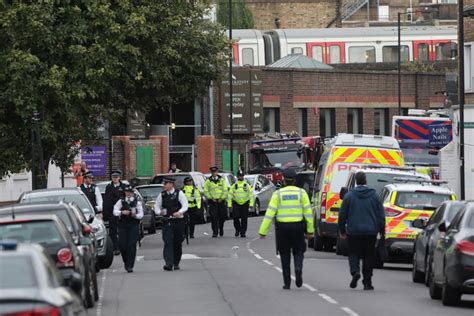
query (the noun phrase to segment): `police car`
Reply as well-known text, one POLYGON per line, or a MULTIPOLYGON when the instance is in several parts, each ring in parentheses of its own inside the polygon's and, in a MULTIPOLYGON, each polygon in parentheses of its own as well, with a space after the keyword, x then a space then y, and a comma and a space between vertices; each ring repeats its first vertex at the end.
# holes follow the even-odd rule
POLYGON ((387 251, 387 257, 382 259, 378 250, 377 257, 376 266, 380 268, 383 267, 384 262, 393 262, 410 263, 412 258, 414 247, 414 242, 417 235, 421 230, 413 225, 414 220, 429 220, 432 215, 434 210, 444 201, 456 199, 454 192, 449 188, 442 186, 443 182, 434 180, 427 180, 400 178, 393 179, 402 182, 386 185, 380 194, 384 206, 386 218, 385 239, 385 247, 387 251))

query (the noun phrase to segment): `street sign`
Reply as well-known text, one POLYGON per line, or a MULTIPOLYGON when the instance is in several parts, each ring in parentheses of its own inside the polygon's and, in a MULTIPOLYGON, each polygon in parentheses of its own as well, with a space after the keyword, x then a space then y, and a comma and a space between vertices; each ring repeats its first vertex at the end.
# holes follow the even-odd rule
POLYGON ((106 148, 105 146, 85 146, 81 148, 81 155, 82 161, 86 163, 87 169, 92 172, 93 176, 106 176, 106 167, 107 163, 106 148))
MULTIPOLYGON (((249 70, 248 68, 235 68, 233 72, 233 133, 238 134, 251 134, 251 123, 250 119, 251 111, 250 107, 249 70)), ((229 80, 222 80, 221 89, 221 129, 223 134, 230 134, 230 103, 229 80)), ((228 73, 224 78, 229 78, 228 73)))
POLYGON ((145 139, 146 137, 145 124, 145 115, 142 113, 138 111, 129 111, 131 110, 127 111, 127 135, 128 135, 133 139, 145 139))
POLYGON ((429 144, 432 146, 439 147, 443 147, 447 145, 452 139, 452 125, 438 124, 433 124, 428 126, 429 132, 429 144))
POLYGON ((250 70, 250 89, 251 99, 250 97, 252 111, 251 116, 251 125, 253 133, 259 133, 263 132, 263 113, 262 90, 262 85, 261 70, 250 70))
POLYGON ((464 124, 464 128, 473 129, 474 129, 474 122, 465 122, 464 124))

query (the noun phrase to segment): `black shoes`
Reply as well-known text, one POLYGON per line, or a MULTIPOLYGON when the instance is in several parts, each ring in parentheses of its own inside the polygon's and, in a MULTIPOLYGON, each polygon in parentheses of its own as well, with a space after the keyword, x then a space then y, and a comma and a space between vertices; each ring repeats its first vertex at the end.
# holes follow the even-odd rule
POLYGON ((194 235, 190 235, 190 238, 193 239, 194 239, 194 235))
POLYGON ((219 234, 220 237, 223 237, 224 233, 223 231, 220 231, 219 234))
POLYGON ((295 279, 295 283, 298 288, 300 288, 302 286, 303 282, 302 275, 302 271, 295 271, 296 278, 295 279))
POLYGON ((285 290, 289 290, 290 289, 290 285, 285 285, 287 284, 283 285, 283 289, 285 290))
POLYGON ((120 255, 120 250, 114 250, 113 254, 116 255, 114 256, 120 255))
POLYGON ((129 268, 127 270, 128 273, 133 273, 133 269, 129 268))
POLYGON ((353 289, 357 287, 357 285, 358 281, 361 277, 360 273, 355 273, 352 277, 351 283, 350 284, 350 288, 352 288, 353 289))
POLYGON ((163 268, 165 271, 172 271, 172 266, 170 265, 164 265, 163 268))
POLYGON ((180 270, 180 266, 179 265, 175 265, 174 268, 174 270, 180 270))
POLYGON ((368 291, 373 290, 374 290, 374 288, 372 284, 372 281, 370 280, 365 281, 365 279, 363 282, 364 286, 364 290, 368 291))
POLYGON ((241 234, 240 237, 242 238, 246 238, 246 234, 241 234))
POLYGON ((235 237, 238 237, 240 233, 241 232, 236 231, 235 233, 235 237))
POLYGON ((213 238, 217 238, 217 234, 213 234, 212 237, 213 238))

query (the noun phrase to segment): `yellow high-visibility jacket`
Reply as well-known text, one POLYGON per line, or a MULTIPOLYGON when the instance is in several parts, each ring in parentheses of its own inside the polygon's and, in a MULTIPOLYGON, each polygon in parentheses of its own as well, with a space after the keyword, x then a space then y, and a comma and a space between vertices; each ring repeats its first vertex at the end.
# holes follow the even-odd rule
POLYGON ((188 207, 191 208, 197 207, 199 210, 201 207, 201 195, 198 189, 191 185, 185 185, 183 189, 184 192, 188 202, 188 207))
POLYGON ((254 195, 252 187, 244 180, 242 181, 239 180, 231 186, 229 191, 228 202, 228 207, 232 207, 232 202, 242 205, 248 202, 250 207, 254 207, 254 195))
POLYGON ((226 182, 221 176, 217 176, 219 177, 215 180, 211 177, 209 177, 206 181, 204 185, 204 194, 208 200, 212 200, 227 201, 228 189, 226 182))

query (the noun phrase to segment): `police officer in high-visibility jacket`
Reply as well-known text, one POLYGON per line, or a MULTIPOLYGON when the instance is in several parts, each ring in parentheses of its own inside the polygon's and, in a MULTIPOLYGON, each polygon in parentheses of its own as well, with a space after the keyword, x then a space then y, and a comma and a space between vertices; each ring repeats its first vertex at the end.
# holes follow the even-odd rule
POLYGON ((228 188, 226 182, 223 177, 218 174, 218 167, 210 167, 211 175, 206 181, 204 185, 204 193, 207 199, 209 206, 209 210, 211 217, 211 224, 213 233, 212 237, 215 238, 219 235, 222 237, 224 233, 224 225, 227 215, 227 209, 226 204, 228 192, 228 188))
POLYGON ((230 187, 228 201, 228 207, 231 208, 232 206, 232 215, 234 224, 235 232, 235 237, 241 236, 239 237, 245 238, 246 236, 249 208, 253 208, 254 204, 254 196, 252 187, 245 181, 243 172, 239 170, 238 175, 238 180, 230 187))
POLYGON ((201 221, 203 214, 201 214, 201 195, 199 191, 195 186, 192 178, 187 176, 184 180, 184 186, 183 190, 188 202, 188 211, 187 213, 189 217, 189 237, 194 238, 195 225, 201 221))
POLYGON ((273 219, 275 218, 277 247, 281 260, 284 284, 282 289, 290 289, 291 279, 291 252, 293 252, 296 281, 296 286, 301 287, 303 283, 302 276, 304 253, 306 249, 305 233, 308 239, 314 234, 313 218, 310 201, 306 191, 295 186, 296 176, 296 171, 293 169, 287 169, 283 171, 285 187, 275 192, 272 197, 261 225, 259 232, 261 238, 265 238, 267 234, 273 219))

